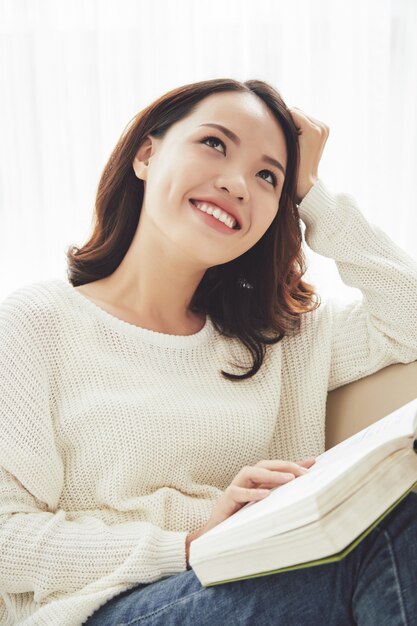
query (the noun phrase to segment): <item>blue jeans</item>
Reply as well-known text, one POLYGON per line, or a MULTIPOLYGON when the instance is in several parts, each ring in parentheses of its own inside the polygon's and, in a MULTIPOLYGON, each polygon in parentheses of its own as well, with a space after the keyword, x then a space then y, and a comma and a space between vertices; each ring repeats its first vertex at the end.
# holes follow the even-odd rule
POLYGON ((410 492, 368 535, 355 549, 339 562, 318 565, 305 569, 290 571, 204 588, 191 569, 149 584, 141 584, 114 597, 99 609, 84 623, 88 626, 267 626, 346 626, 352 624, 363 626, 410 626, 417 623, 417 493, 410 492))

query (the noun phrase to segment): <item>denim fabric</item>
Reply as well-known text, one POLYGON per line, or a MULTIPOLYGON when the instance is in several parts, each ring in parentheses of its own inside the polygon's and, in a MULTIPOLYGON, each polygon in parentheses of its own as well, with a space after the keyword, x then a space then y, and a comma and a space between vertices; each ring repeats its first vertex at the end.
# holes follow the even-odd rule
POLYGON ((363 626, 410 626, 417 623, 417 494, 411 491, 372 531, 352 552, 339 562, 327 564, 204 588, 191 570, 164 578, 154 583, 137 586, 114 597, 91 616, 85 623, 89 626, 268 626, 332 626, 356 624, 363 626))

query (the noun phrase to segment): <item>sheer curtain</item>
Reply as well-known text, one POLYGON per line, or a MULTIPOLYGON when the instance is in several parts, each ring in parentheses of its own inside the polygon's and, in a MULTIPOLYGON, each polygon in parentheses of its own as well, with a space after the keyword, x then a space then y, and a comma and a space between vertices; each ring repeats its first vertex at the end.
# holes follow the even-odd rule
MULTIPOLYGON (((417 7, 415 0, 267 0, 151 0, 0 0, 0 300, 18 286, 39 280, 65 276, 65 248, 71 244, 81 245, 89 234, 99 176, 121 132, 134 115, 162 93, 184 83, 218 77, 265 79, 278 89, 289 106, 296 106, 330 125, 330 135, 320 164, 319 175, 332 190, 354 194, 367 219, 384 230, 406 251, 416 257, 417 202, 414 190, 417 168, 417 7)), ((309 265, 307 276, 326 300, 330 296, 351 299, 360 296, 357 290, 343 286, 334 262, 305 249, 309 265)))

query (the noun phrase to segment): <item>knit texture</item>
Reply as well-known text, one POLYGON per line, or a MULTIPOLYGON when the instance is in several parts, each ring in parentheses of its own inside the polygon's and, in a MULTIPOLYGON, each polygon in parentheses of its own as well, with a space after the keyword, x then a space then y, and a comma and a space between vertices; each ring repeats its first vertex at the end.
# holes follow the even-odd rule
POLYGON ((61 278, 32 283, 13 291, 0 305, 0 625, 79 626, 112 597, 141 583, 151 583, 186 570, 185 536, 206 523, 217 500, 242 467, 266 459, 297 460, 324 452, 327 392, 393 364, 417 360, 417 264, 384 233, 365 219, 352 195, 332 192, 319 179, 298 206, 308 246, 317 253, 335 260, 343 282, 362 291, 363 298, 344 305, 331 300, 302 317, 301 332, 267 348, 265 362, 256 376, 240 383, 223 379, 219 370, 242 373, 233 363, 249 366, 252 361, 246 348, 236 339, 226 338, 216 331, 209 317, 201 331, 189 336, 168 335, 144 329, 121 320, 100 308, 61 278))

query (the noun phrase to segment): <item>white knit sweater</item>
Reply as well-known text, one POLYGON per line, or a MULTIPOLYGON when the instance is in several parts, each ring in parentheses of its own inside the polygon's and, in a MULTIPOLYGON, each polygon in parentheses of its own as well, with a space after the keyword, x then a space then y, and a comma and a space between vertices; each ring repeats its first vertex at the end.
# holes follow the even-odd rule
POLYGON ((134 326, 107 313, 59 277, 18 288, 0 304, 0 625, 79 626, 111 597, 142 582, 149 583, 186 570, 185 535, 205 524, 217 499, 242 467, 266 458, 294 460, 324 452, 325 409, 327 392, 397 362, 406 363, 417 360, 417 263, 378 228, 366 221, 351 194, 333 194, 320 179, 301 202, 299 209, 308 246, 317 253, 334 259, 344 283, 362 290, 364 298, 342 306, 331 300, 303 317, 300 334, 268 347, 265 362, 256 376, 240 383, 223 379, 219 370, 241 373, 232 363, 251 364, 249 353, 239 341, 224 338, 215 331, 209 317, 202 331, 190 336, 167 335, 134 326))

